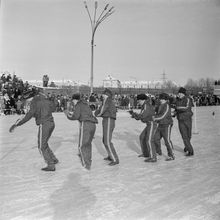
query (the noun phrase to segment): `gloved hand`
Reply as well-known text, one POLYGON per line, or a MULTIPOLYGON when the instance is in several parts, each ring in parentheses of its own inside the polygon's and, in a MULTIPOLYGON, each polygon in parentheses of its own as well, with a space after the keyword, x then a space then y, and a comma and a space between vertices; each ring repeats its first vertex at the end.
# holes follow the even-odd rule
POLYGON ((95 111, 96 109, 96 108, 95 104, 90 104, 89 106, 92 111, 95 111))
POLYGON ((135 120, 141 120, 136 116, 134 116, 135 120))
POLYGON ((138 118, 137 113, 133 112, 132 111, 131 118, 137 119, 135 120, 139 120, 136 118, 138 118))
POLYGON ((177 111, 175 110, 173 111, 171 111, 171 115, 172 117, 176 117, 177 113, 177 111))
POLYGON ((133 114, 133 110, 132 109, 128 111, 131 115, 133 114))
POLYGON ((131 117, 135 119, 136 120, 140 120, 140 119, 139 115, 135 112, 134 111, 131 117))
POLYGON ((14 131, 14 130, 17 126, 18 125, 14 124, 9 128, 9 131, 10 133, 14 131))

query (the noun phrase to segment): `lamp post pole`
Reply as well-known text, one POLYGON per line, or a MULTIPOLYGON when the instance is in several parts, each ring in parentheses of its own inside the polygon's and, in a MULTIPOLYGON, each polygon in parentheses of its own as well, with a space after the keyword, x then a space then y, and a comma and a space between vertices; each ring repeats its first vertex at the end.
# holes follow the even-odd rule
POLYGON ((96 0, 95 3, 95 7, 93 19, 92 18, 87 5, 86 1, 84 1, 84 4, 90 20, 92 32, 91 45, 91 64, 90 81, 90 93, 93 93, 93 84, 94 76, 93 78, 94 62, 94 45, 95 47, 94 40, 95 33, 97 29, 97 28, 101 23, 102 22, 113 13, 114 13, 114 7, 112 7, 109 9, 108 10, 109 4, 106 5, 100 14, 98 18, 99 19, 96 19, 96 15, 98 6, 98 2, 96 0))

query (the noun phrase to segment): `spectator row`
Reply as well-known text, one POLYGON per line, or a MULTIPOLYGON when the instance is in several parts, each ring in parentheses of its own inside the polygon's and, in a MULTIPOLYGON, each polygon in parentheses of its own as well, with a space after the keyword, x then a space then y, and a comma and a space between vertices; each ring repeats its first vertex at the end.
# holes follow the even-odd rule
MULTIPOLYGON (((14 114, 25 114, 28 108, 28 104, 22 100, 22 95, 31 85, 26 81, 25 83, 14 74, 13 75, 4 73, 1 77, 0 82, 0 113, 5 115, 14 114)), ((128 109, 132 108, 134 109, 139 108, 137 100, 137 94, 127 95, 115 94, 114 98, 117 108, 124 109, 128 109)), ((56 112, 61 112, 66 109, 70 109, 73 108, 72 103, 72 98, 73 97, 61 94, 56 95, 54 94, 48 93, 48 98, 54 100, 56 107, 56 112)), ((200 94, 192 97, 197 106, 201 106, 220 105, 220 97, 215 95, 207 94, 200 94)), ((91 95, 83 94, 82 97, 89 102, 96 104, 102 102, 102 95, 93 93, 91 95)), ((150 98, 153 105, 157 105, 158 97, 150 94, 147 94, 150 98)), ((170 104, 175 103, 176 95, 170 93, 170 104)))

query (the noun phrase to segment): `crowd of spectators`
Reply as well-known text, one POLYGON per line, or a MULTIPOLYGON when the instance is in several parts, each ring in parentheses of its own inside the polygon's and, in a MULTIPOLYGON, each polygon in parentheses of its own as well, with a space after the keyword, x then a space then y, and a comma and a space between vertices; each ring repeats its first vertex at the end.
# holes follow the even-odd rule
MULTIPOLYGON (((24 114, 26 111, 26 106, 22 99, 22 95, 30 86, 28 82, 24 82, 20 79, 14 74, 12 75, 9 73, 3 73, 0 80, 0 113, 6 115, 18 113, 16 114, 24 114)), ((114 98, 117 108, 122 109, 128 109, 132 108, 135 109, 139 108, 137 100, 137 94, 127 95, 115 94, 114 98)), ((48 93, 48 98, 52 99, 55 103, 56 107, 56 112, 61 112, 67 109, 71 110, 73 108, 71 96, 60 94, 54 94, 48 93)), ((192 96, 192 97, 197 106, 201 106, 220 105, 220 97, 215 95, 209 94, 200 94, 192 96)), ((91 95, 83 94, 82 97, 89 102, 92 108, 96 108, 98 104, 102 101, 102 95, 93 93, 91 95)), ((158 97, 155 95, 148 94, 153 105, 156 105, 158 97)), ((170 102, 174 104, 177 95, 170 94, 170 102)))
POLYGON ((23 92, 25 92, 28 88, 30 86, 28 82, 23 82, 23 80, 19 79, 15 74, 11 75, 11 74, 6 72, 1 75, 0 82, 0 113, 3 114, 7 115, 16 113, 20 114, 24 113, 23 103, 21 99, 23 92))
MULTIPOLYGON (((127 109, 138 109, 139 107, 137 100, 137 94, 129 95, 125 95, 115 94, 114 97, 113 97, 117 108, 120 109, 126 110, 127 109)), ((56 110, 57 112, 61 112, 66 109, 72 108, 72 101, 71 96, 61 94, 56 96, 53 94, 51 94, 49 92, 48 96, 54 100, 56 104, 56 110)), ((202 94, 200 95, 191 96, 191 97, 196 105, 197 106, 202 106, 219 105, 220 103, 220 98, 214 95, 208 95, 202 94)), ((90 106, 94 106, 91 108, 96 108, 98 104, 102 101, 102 95, 100 94, 93 93, 90 95, 86 94, 82 94, 82 98, 89 102, 90 106)), ((150 98, 152 104, 156 106, 158 99, 158 95, 155 95, 147 94, 150 98)), ((171 104, 175 103, 177 96, 173 94, 170 94, 170 102, 171 104)))
POLYGON ((215 95, 209 94, 198 94, 200 95, 193 96, 194 100, 195 101, 197 106, 204 106, 219 105, 220 103, 220 97, 215 95))

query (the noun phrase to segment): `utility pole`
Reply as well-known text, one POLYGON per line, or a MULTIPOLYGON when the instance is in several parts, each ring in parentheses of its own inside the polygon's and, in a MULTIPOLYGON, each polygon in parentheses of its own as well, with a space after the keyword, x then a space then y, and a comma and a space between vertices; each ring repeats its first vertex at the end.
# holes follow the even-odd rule
POLYGON ((167 81, 165 70, 163 70, 162 79, 163 85, 162 83, 162 88, 164 88, 166 83, 166 79, 167 81))

